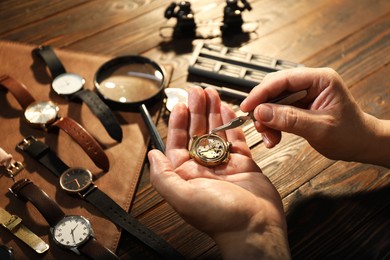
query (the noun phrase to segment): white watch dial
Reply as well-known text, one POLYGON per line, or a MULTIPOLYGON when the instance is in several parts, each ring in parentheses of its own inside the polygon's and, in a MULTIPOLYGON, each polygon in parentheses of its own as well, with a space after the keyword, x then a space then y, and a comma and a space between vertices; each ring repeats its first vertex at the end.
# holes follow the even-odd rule
POLYGON ((52 83, 52 87, 54 91, 58 94, 63 95, 67 95, 75 93, 81 89, 82 89, 85 83, 85 81, 80 75, 71 73, 63 73, 65 74, 61 74, 54 79, 52 83))
POLYGON ((59 109, 54 103, 49 101, 44 101, 46 102, 37 102, 33 103, 27 107, 24 114, 27 121, 31 123, 32 124, 43 125, 52 122, 57 118, 59 109))
POLYGON ((67 216, 60 221, 53 229, 53 237, 56 242, 63 246, 68 247, 76 247, 82 244, 87 241, 92 234, 91 227, 89 221, 85 218, 81 216, 67 216))

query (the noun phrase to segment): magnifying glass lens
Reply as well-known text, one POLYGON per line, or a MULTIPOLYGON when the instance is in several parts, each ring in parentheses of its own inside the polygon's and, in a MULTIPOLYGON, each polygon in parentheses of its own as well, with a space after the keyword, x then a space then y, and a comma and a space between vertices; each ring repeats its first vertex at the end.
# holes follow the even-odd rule
POLYGON ((161 93, 165 85, 165 70, 155 62, 145 57, 139 56, 121 56, 110 60, 103 64, 98 70, 95 75, 94 83, 97 91, 108 104, 117 108, 127 110, 133 108, 138 108, 139 105, 153 102, 159 97, 161 97, 161 93))
POLYGON ((138 102, 146 99, 156 94, 160 91, 163 78, 162 73, 149 64, 134 63, 134 64, 123 65, 111 70, 108 75, 101 75, 103 79, 100 83, 99 90, 102 95, 109 99, 123 103, 132 102, 138 102))

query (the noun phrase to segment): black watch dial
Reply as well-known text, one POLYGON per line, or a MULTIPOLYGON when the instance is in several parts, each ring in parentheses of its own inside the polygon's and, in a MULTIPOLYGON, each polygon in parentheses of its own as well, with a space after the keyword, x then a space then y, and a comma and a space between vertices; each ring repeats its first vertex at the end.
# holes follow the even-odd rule
POLYGON ((92 181, 92 173, 88 170, 84 168, 78 167, 74 167, 76 168, 70 168, 61 174, 60 179, 60 184, 63 189, 69 192, 76 193, 82 191, 86 188, 91 185, 92 181))

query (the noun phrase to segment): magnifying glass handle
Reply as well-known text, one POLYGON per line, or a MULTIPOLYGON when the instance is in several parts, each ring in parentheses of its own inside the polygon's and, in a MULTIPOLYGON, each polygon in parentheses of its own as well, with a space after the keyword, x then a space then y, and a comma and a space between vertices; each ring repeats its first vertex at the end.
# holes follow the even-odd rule
POLYGON ((165 153, 165 145, 159 133, 147 108, 143 103, 140 107, 140 111, 143 118, 150 134, 153 145, 159 150, 164 153, 165 153))

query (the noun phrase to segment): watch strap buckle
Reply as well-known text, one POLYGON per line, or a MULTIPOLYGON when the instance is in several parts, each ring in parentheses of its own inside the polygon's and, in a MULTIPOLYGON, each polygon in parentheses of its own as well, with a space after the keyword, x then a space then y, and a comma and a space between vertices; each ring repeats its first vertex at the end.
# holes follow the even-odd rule
POLYGON ((24 169, 24 167, 23 163, 19 162, 20 161, 16 161, 12 163, 7 167, 6 166, 7 175, 11 178, 13 178, 20 172, 24 169))
POLYGON ((9 230, 12 231, 16 228, 21 224, 22 220, 21 218, 15 215, 11 215, 9 219, 6 222, 2 223, 3 226, 9 230))
POLYGON ((23 163, 20 162, 15 160, 11 154, 9 154, 1 148, 0 149, 0 166, 4 166, 6 173, 7 176, 13 179, 18 173, 24 169, 24 167, 23 163))
POLYGON ((25 138, 20 142, 16 145, 16 148, 22 151, 25 151, 30 145, 33 141, 37 141, 37 139, 33 136, 29 136, 25 138))

